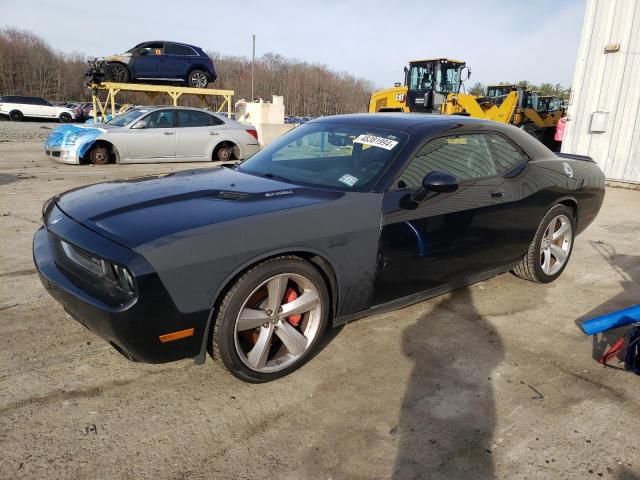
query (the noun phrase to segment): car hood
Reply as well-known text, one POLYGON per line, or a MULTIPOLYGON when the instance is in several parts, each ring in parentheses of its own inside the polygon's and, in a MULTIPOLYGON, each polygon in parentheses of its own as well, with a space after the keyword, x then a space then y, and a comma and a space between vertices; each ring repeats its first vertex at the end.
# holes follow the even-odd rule
POLYGON ((252 175, 228 168, 215 168, 185 171, 163 176, 144 177, 96 184, 69 191, 56 197, 56 204, 65 214, 89 228, 123 245, 132 248, 157 240, 175 236, 180 237, 191 230, 210 225, 281 210, 297 208, 338 199, 345 193, 309 188, 252 175))

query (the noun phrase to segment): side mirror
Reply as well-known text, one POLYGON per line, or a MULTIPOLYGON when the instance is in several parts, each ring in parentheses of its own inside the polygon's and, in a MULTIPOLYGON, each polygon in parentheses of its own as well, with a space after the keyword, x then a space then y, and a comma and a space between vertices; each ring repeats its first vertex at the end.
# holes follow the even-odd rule
POLYGON ((447 172, 439 171, 434 171, 425 176, 422 182, 422 187, 412 195, 411 199, 418 203, 423 201, 426 197, 428 192, 441 193, 450 193, 456 191, 459 186, 458 179, 453 175, 447 172))

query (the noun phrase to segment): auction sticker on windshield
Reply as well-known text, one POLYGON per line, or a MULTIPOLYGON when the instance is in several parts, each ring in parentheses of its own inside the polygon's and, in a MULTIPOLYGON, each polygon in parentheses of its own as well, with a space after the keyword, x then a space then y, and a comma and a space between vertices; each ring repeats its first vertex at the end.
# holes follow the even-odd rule
POLYGON ((362 134, 357 137, 352 143, 359 143, 379 147, 388 150, 392 150, 399 142, 387 138, 370 135, 362 134))

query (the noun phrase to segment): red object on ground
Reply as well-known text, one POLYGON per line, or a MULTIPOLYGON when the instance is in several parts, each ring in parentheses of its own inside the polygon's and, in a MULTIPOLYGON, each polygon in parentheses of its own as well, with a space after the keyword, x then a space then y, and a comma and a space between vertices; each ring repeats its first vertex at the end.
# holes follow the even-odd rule
MULTIPOLYGON (((284 300, 284 304, 289 303, 293 301, 298 298, 298 294, 293 288, 289 287, 285 293, 284 300)), ((302 315, 300 314, 296 314, 288 317, 287 316, 287 320, 292 326, 297 327, 301 321, 302 315)))
POLYGON ((603 354, 599 361, 601 363, 604 365, 607 365, 607 362, 617 354, 621 350, 623 346, 625 341, 625 337, 621 337, 603 354))

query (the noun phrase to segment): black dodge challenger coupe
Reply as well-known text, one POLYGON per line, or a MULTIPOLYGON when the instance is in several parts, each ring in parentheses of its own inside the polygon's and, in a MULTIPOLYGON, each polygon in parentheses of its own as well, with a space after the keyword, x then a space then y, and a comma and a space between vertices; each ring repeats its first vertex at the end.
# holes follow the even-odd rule
POLYGON ((380 113, 321 118, 294 129, 241 164, 91 185, 61 194, 47 201, 43 208, 44 225, 35 234, 32 253, 43 284, 68 313, 132 361, 165 362, 192 357, 202 364, 208 351, 231 373, 244 381, 261 382, 278 378, 301 366, 317 346, 327 324, 337 325, 374 313, 403 306, 509 271, 532 282, 551 282, 559 276, 569 261, 575 237, 595 219, 604 198, 604 175, 589 157, 555 154, 524 132, 514 127, 461 117, 380 113))

